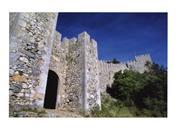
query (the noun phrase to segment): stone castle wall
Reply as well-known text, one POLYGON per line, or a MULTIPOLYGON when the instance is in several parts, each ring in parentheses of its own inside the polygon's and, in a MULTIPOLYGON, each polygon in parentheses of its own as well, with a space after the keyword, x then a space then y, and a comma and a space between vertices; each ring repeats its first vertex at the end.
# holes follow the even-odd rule
POLYGON ((83 45, 79 42, 78 42, 76 38, 69 39, 71 40, 65 38, 63 41, 63 43, 68 44, 68 53, 66 56, 66 63, 67 61, 66 69, 65 90, 65 100, 64 107, 70 110, 78 110, 82 108, 83 100, 82 101, 83 97, 82 83, 83 79, 83 67, 84 63, 83 58, 83 45))
POLYGON ((148 62, 151 62, 152 64, 152 60, 150 55, 148 54, 144 54, 146 55, 135 56, 135 59, 131 61, 123 62, 122 62, 118 64, 107 63, 106 61, 101 61, 97 62, 99 63, 99 77, 100 85, 100 89, 102 93, 106 92, 107 85, 109 87, 111 87, 112 84, 114 79, 113 77, 115 73, 121 70, 123 72, 125 70, 131 70, 136 71, 142 73, 147 70, 147 67, 144 65, 148 62))
POLYGON ((78 38, 70 38, 72 39, 65 38, 64 37, 62 41, 55 41, 53 45, 50 67, 49 69, 55 72, 56 72, 59 77, 59 83, 57 101, 57 108, 75 111, 82 110, 82 109, 87 110, 97 105, 98 103, 100 106, 100 93, 99 88, 98 69, 97 60, 98 62, 97 44, 93 39, 91 40, 89 35, 85 32, 84 32, 80 34, 79 33, 78 38))
POLYGON ((99 66, 99 77, 100 85, 100 89, 102 93, 106 92, 107 85, 109 88, 113 82, 114 78, 113 80, 114 73, 115 73, 121 70, 122 71, 126 70, 127 69, 129 68, 125 65, 127 64, 122 63, 118 64, 108 63, 104 61, 100 61, 98 62, 99 66))
POLYGON ((80 33, 77 38, 70 38, 72 39, 65 38, 61 39, 61 34, 55 30, 57 19, 57 13, 10 13, 10 66, 9 64, 10 86, 9 92, 10 98, 10 110, 16 109, 16 106, 30 106, 43 108, 48 75, 48 71, 51 70, 56 73, 59 79, 58 82, 56 109, 70 110, 73 111, 88 110, 96 106, 100 106, 101 104, 100 92, 105 93, 106 87, 112 85, 114 73, 120 70, 124 71, 125 69, 137 71, 143 73, 146 69, 145 64, 147 61, 152 62, 150 55, 135 56, 135 60, 117 64, 108 63, 98 60, 97 42, 93 39, 92 40, 87 32, 80 33))
POLYGON ((100 92, 105 94, 107 86, 111 86, 113 82, 114 78, 113 77, 115 73, 121 70, 122 72, 125 70, 132 70, 137 71, 141 73, 148 69, 145 67, 146 61, 152 62, 150 55, 148 54, 137 56, 132 61, 122 62, 118 64, 108 63, 105 61, 99 61, 98 59, 97 42, 93 39, 91 39, 89 33, 84 32, 80 34, 79 33, 78 38, 67 39, 69 38, 64 38, 62 42, 58 41, 52 46, 56 45, 53 47, 52 58, 50 68, 57 73, 60 79, 59 86, 58 101, 60 108, 65 109, 73 110, 77 110, 78 108, 82 108, 86 110, 93 107, 93 106, 100 105, 101 100, 100 99, 100 92))
POLYGON ((10 13, 10 34, 9 39, 10 43, 9 54, 9 72, 10 78, 9 83, 10 87, 9 90, 10 97, 9 95, 10 107, 11 110, 16 109, 16 106, 43 106, 44 97, 46 82, 49 63, 52 47, 54 35, 56 25, 57 13, 10 13))
POLYGON ((126 62, 127 67, 132 70, 137 71, 141 73, 143 73, 146 69, 147 71, 147 67, 145 66, 146 62, 151 62, 152 64, 152 60, 150 55, 148 54, 143 54, 145 55, 135 56, 135 59, 132 61, 130 61, 126 62))
POLYGON ((66 49, 68 52, 68 47, 64 46, 64 50, 63 51, 63 46, 61 46, 61 34, 56 31, 54 38, 54 42, 52 48, 52 52, 49 66, 49 70, 52 70, 53 71, 58 75, 59 79, 58 84, 57 99, 56 108, 60 106, 60 100, 61 96, 59 96, 63 93, 61 88, 64 88, 63 83, 65 82, 66 74, 66 70, 65 68, 61 68, 61 67, 65 67, 66 63, 65 58, 66 52, 67 54, 66 49))

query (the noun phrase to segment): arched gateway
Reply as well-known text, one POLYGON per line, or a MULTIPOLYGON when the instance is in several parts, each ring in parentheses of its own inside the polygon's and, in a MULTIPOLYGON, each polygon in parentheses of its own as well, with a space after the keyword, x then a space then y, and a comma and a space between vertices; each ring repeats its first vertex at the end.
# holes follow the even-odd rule
POLYGON ((54 71, 50 70, 49 70, 47 82, 45 97, 44 102, 44 108, 53 109, 57 108, 56 107, 57 94, 58 84, 59 77, 58 76, 54 71))

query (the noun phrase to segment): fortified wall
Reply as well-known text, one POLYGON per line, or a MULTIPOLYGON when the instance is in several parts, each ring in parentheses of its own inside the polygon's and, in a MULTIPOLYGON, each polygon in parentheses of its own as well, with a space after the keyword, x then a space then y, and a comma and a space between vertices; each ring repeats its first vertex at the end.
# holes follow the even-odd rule
POLYGON ((10 22, 9 39, 10 43, 9 52, 9 77, 10 75, 9 82, 9 92, 10 112, 20 108, 23 106, 32 106, 37 107, 35 106, 43 107, 44 101, 45 91, 49 66, 50 58, 52 50, 52 47, 56 25, 57 17, 57 13, 10 13, 10 22))
MULTIPOLYGON (((73 39, 63 38, 62 42, 61 39, 57 38, 53 45, 52 56, 51 55, 50 67, 49 69, 57 73, 59 78, 58 88, 57 107, 63 109, 70 110, 75 111, 73 110, 78 110, 82 108, 86 110, 100 104, 100 92, 99 88, 98 69, 97 61, 98 61, 97 47, 97 43, 92 39, 90 39, 90 36, 85 32, 84 32, 80 34, 79 33, 78 38, 71 38, 73 39)), ((61 37, 59 33, 57 33, 57 37, 61 37)))
POLYGON ((109 64, 104 61, 99 61, 98 58, 97 43, 93 38, 92 40, 87 32, 80 33, 77 38, 70 38, 72 39, 65 38, 61 39, 61 34, 56 31, 57 13, 10 13, 10 34, 9 41, 10 39, 9 60, 9 97, 10 113, 25 106, 36 108, 57 109, 75 111, 83 110, 87 111, 95 106, 100 106, 101 102, 100 93, 105 93, 106 87, 112 85, 114 73, 120 70, 124 71, 125 69, 137 71, 143 73, 146 69, 145 64, 147 61, 152 62, 150 55, 146 55, 136 56, 134 60, 117 64, 109 64))
POLYGON ((98 63, 99 65, 99 75, 100 87, 101 93, 102 93, 106 92, 106 88, 109 87, 111 87, 112 84, 114 79, 113 77, 115 73, 121 70, 123 73, 125 69, 126 70, 131 70, 136 71, 142 73, 147 70, 147 67, 144 65, 148 62, 152 63, 152 60, 150 55, 149 54, 145 54, 143 55, 135 56, 134 60, 129 61, 125 62, 122 62, 118 64, 108 63, 105 61, 100 60, 98 63))

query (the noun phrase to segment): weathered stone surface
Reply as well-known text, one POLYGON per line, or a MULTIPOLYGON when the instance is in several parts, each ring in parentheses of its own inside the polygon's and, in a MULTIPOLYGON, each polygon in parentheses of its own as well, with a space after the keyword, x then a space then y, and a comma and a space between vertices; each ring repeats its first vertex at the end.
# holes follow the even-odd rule
POLYGON ((30 61, 25 57, 20 57, 19 60, 23 62, 28 63, 30 61))
POLYGON ((33 67, 32 70, 32 74, 33 76, 37 76, 40 75, 41 72, 39 68, 37 67, 33 67))
POLYGON ((9 74, 12 75, 14 74, 14 70, 13 69, 9 69, 9 74))
POLYGON ((21 56, 18 54, 13 52, 9 54, 10 58, 9 56, 10 64, 11 64, 17 61, 17 59, 21 56))
POLYGON ((30 91, 40 86, 45 86, 47 85, 42 82, 40 84, 40 81, 45 81, 47 80, 40 79, 41 73, 44 72, 48 71, 48 68, 40 72, 41 70, 41 66, 46 64, 50 61, 46 59, 51 57, 48 55, 48 51, 50 51, 53 42, 53 34, 55 30, 56 19, 57 15, 56 13, 10 13, 10 72, 9 70, 10 78, 10 104, 15 105, 31 105, 34 99, 34 103, 39 102, 40 99, 38 98, 33 99, 35 94, 40 92, 30 91), (42 44, 42 48, 37 47, 42 44), (40 52, 44 49, 46 49, 44 52, 40 52), (31 70, 33 69, 32 68, 36 67, 36 69, 31 70), (41 63, 37 63, 40 62, 41 60, 41 63))
POLYGON ((10 91, 11 89, 14 93, 18 93, 21 92, 22 88, 23 87, 19 84, 12 84, 14 85, 10 85, 10 91))
POLYGON ((22 75, 16 74, 10 77, 10 81, 19 82, 26 82, 27 80, 28 79, 24 76, 22 75))

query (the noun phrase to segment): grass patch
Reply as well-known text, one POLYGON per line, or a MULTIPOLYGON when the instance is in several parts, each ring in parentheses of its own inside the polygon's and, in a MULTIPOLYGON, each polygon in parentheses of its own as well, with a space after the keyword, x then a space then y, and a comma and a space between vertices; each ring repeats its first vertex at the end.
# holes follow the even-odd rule
POLYGON ((89 115, 89 117, 133 117, 133 115, 127 107, 123 106, 123 104, 107 95, 108 96, 102 96, 102 100, 101 109, 100 111, 99 107, 96 107, 92 109, 89 115))

